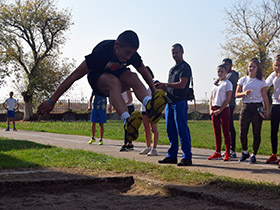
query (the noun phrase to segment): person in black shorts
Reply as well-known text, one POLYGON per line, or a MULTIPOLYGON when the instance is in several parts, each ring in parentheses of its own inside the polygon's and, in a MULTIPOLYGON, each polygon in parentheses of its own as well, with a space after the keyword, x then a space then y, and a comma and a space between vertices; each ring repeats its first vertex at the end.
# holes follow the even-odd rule
POLYGON ((166 96, 163 90, 156 90, 151 77, 137 51, 139 47, 139 40, 137 34, 131 30, 127 30, 120 34, 116 40, 106 40, 101 42, 93 49, 92 53, 86 56, 84 61, 77 68, 77 69, 66 78, 50 98, 42 103, 38 108, 37 114, 49 113, 53 109, 55 104, 61 95, 70 88, 73 83, 81 78, 87 73, 89 83, 96 94, 102 96, 108 96, 112 104, 124 123, 124 127, 127 132, 128 140, 134 140, 138 138, 138 130, 142 121, 141 113, 136 111, 129 115, 126 104, 122 97, 121 93, 127 89, 132 88, 136 96, 147 108, 149 119, 152 123, 159 121, 161 112, 163 111, 166 103, 166 96), (149 95, 145 87, 138 77, 136 73, 131 72, 126 66, 132 65, 142 76, 151 89, 153 94, 152 99, 149 95))

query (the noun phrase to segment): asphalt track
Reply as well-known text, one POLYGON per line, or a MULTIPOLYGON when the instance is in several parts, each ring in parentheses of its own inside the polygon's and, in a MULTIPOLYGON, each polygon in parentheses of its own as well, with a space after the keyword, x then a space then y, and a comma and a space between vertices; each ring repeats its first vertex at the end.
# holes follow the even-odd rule
MULTIPOLYGON (((6 132, 4 130, 0 130, 0 136, 20 140, 26 140, 48 145, 53 145, 64 148, 77 149, 81 149, 101 153, 119 158, 133 159, 137 161, 148 162, 158 164, 158 160, 163 159, 165 156, 169 145, 158 145, 158 156, 153 156, 139 155, 140 151, 145 148, 145 144, 140 142, 134 142, 134 150, 126 152, 118 152, 123 143, 123 141, 118 140, 104 139, 104 144, 100 146, 96 141, 93 145, 88 145, 89 137, 76 135, 55 134, 53 133, 39 132, 20 130, 16 132, 12 131, 6 132)), ((213 154, 214 151, 205 149, 192 148, 193 160, 192 158, 193 166, 186 167, 190 170, 195 170, 203 172, 209 172, 213 174, 256 181, 263 182, 272 182, 280 185, 280 170, 276 164, 266 164, 265 161, 267 160, 268 156, 257 155, 257 164, 248 164, 248 161, 241 163, 238 161, 239 157, 228 162, 221 160, 208 160, 207 157, 213 154)), ((178 160, 179 161, 182 154, 180 150, 178 160)), ((240 157, 240 153, 236 154, 240 157)))

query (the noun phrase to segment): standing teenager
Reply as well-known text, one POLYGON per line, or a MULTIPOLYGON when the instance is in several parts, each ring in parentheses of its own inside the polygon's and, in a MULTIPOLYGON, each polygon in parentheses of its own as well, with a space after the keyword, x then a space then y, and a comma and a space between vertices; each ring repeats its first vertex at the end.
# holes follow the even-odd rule
MULTIPOLYGON (((142 155, 153 156, 157 156, 157 147, 159 136, 158 128, 157 127, 157 123, 150 123, 148 118, 147 115, 146 109, 142 104, 141 109, 142 118, 143 123, 145 136, 146 148, 141 151, 140 154, 142 155), (151 141, 153 138, 153 146, 151 146, 151 141), (151 134, 152 131, 152 136, 151 134)), ((154 75, 151 69, 147 66, 146 68, 147 68, 151 75, 153 79, 154 79, 154 75)), ((148 92, 151 96, 151 90, 152 89, 148 88, 148 92)), ((155 79, 154 82, 155 86, 158 82, 157 79, 156 81, 155 79)))
POLYGON ((229 161, 231 157, 230 152, 230 146, 231 142, 230 135, 230 112, 229 103, 231 99, 232 91, 232 83, 226 79, 227 71, 227 65, 218 65, 217 72, 219 79, 214 85, 211 91, 209 106, 209 110, 211 117, 215 136, 215 140, 216 150, 214 154, 207 159, 212 160, 222 159, 221 152, 222 139, 221 132, 221 127, 222 125, 225 141, 226 151, 224 157, 224 161, 229 161))
POLYGON ((274 89, 272 97, 272 99, 271 118, 271 136, 272 154, 268 160, 267 159, 266 163, 277 163, 278 161, 277 156, 278 140, 278 136, 280 117, 280 55, 277 55, 273 63, 273 71, 266 80, 266 83, 268 87, 273 85, 274 89))
POLYGON ((13 127, 13 131, 17 131, 16 127, 15 126, 15 110, 17 110, 19 105, 17 100, 14 97, 13 99, 13 94, 15 93, 11 92, 9 94, 10 97, 4 101, 6 102, 3 103, 3 107, 7 110, 7 127, 5 131, 9 131, 10 129, 10 121, 12 121, 13 127))
POLYGON ((107 98, 103 96, 99 96, 92 92, 89 102, 88 110, 92 110, 91 114, 91 118, 90 120, 92 124, 92 128, 91 129, 92 133, 92 137, 88 143, 91 144, 96 141, 96 134, 95 136, 96 130, 96 123, 99 123, 99 132, 100 134, 99 145, 103 145, 104 127, 104 123, 106 123, 107 118, 106 114, 107 104, 107 98), (92 105, 92 102, 94 96, 94 101, 92 105))
POLYGON ((269 103, 267 93, 267 86, 265 81, 262 75, 262 70, 259 62, 257 58, 254 58, 249 61, 247 71, 247 75, 239 79, 236 92, 236 98, 242 98, 242 106, 240 116, 240 138, 242 146, 243 151, 239 162, 243 162, 250 157, 249 163, 253 164, 256 163, 256 157, 261 141, 261 131, 263 118, 259 112, 262 111, 263 104, 264 102, 265 108, 262 115, 266 118, 270 117, 269 116, 269 103), (253 134, 253 152, 251 158, 248 150, 248 133, 249 127, 252 122, 253 134))
POLYGON ((230 130, 231 144, 230 153, 232 158, 236 158, 237 157, 236 152, 236 131, 235 131, 233 115, 235 109, 236 103, 236 99, 235 94, 239 77, 239 73, 233 70, 232 67, 232 60, 228 58, 224 58, 226 59, 223 59, 223 64, 227 65, 228 71, 226 78, 232 83, 232 94, 231 99, 229 103, 230 113, 230 130))

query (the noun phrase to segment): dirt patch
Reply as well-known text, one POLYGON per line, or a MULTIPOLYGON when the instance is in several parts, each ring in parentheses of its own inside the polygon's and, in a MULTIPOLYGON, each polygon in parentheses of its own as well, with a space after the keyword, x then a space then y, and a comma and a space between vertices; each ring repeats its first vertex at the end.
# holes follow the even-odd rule
POLYGON ((193 186, 171 185, 151 179, 123 175, 110 173, 99 175, 95 172, 85 170, 57 169, 40 170, 1 171, 0 176, 0 209, 38 209, 42 210, 49 209, 71 210, 78 209, 151 209, 155 210, 160 209, 176 210, 181 209, 271 209, 278 209, 280 204, 277 200, 279 195, 272 196, 263 194, 260 192, 221 191, 212 186, 193 186))

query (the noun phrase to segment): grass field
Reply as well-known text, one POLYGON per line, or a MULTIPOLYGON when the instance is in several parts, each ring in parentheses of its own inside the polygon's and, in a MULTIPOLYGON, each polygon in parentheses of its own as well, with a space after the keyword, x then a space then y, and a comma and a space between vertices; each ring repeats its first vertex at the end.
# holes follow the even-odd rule
MULTIPOLYGON (((44 132, 59 133, 77 135, 91 136, 91 126, 90 122, 84 121, 68 122, 58 121, 56 122, 18 122, 16 125, 17 129, 31 130, 44 132)), ((211 121, 189 121, 189 127, 191 132, 192 142, 192 147, 198 148, 202 148, 215 149, 214 135, 211 121)), ((113 139, 123 139, 123 127, 121 121, 115 121, 109 120, 105 125, 105 131, 104 138, 113 139)), ((262 128, 262 141, 259 150, 258 154, 271 155, 270 130, 270 121, 264 121, 262 128)), ((165 121, 161 120, 158 124, 159 133, 160 135, 159 140, 159 144, 169 144, 166 132, 165 125, 165 121)), ((236 136, 236 150, 240 152, 242 151, 240 142, 239 137, 239 122, 235 120, 236 136)), ((252 146, 253 140, 251 126, 248 137, 249 141, 248 142, 249 151, 252 152, 252 146)), ((140 128, 138 141, 145 142, 144 134, 143 125, 140 128)), ((0 127, 5 128, 6 126, 5 122, 0 123, 0 127)), ((99 127, 97 124, 97 130, 96 137, 99 137, 99 127)), ((224 141, 222 148, 224 151, 224 141)), ((280 147, 279 145, 278 151, 280 151, 280 147)), ((279 137, 280 137, 280 132, 278 133, 279 137)))

